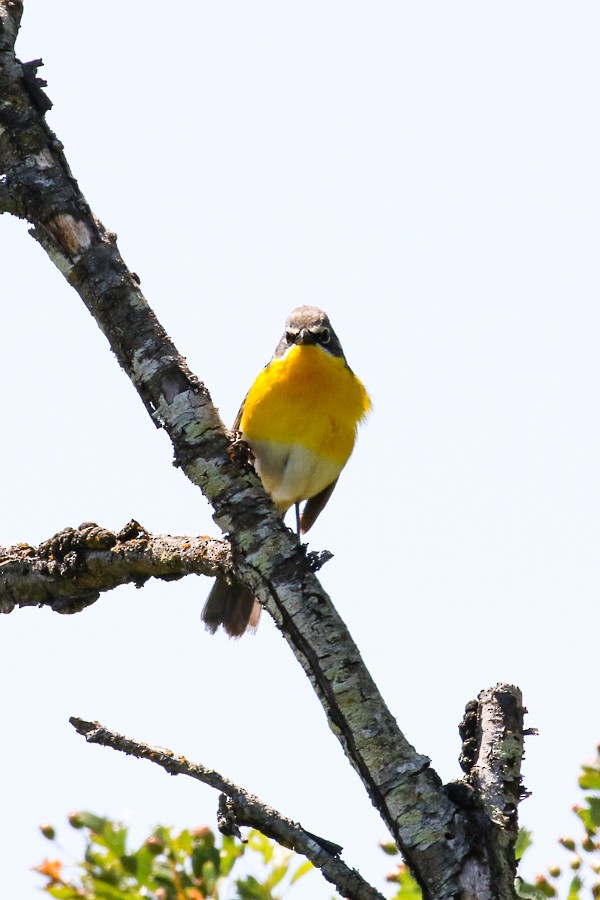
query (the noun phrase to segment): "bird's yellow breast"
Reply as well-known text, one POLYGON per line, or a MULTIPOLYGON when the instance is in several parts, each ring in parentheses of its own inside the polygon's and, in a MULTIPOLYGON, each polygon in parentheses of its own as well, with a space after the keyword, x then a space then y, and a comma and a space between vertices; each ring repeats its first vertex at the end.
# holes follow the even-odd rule
POLYGON ((355 442, 357 426, 370 409, 370 400, 364 387, 343 360, 314 345, 296 345, 291 348, 284 357, 272 360, 256 379, 245 400, 240 425, 244 438, 249 441, 266 441, 300 445, 314 453, 343 467, 351 453, 355 442))

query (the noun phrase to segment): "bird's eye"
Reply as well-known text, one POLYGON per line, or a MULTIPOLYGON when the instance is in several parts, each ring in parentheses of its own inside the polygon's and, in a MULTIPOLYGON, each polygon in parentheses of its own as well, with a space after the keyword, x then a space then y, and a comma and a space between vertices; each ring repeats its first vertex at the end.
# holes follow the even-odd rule
POLYGON ((322 344, 327 344, 330 342, 331 336, 330 330, 327 328, 323 328, 320 332, 319 339, 322 344))
POLYGON ((293 331, 289 330, 287 330, 285 335, 287 343, 290 344, 294 343, 297 338, 297 333, 293 331))

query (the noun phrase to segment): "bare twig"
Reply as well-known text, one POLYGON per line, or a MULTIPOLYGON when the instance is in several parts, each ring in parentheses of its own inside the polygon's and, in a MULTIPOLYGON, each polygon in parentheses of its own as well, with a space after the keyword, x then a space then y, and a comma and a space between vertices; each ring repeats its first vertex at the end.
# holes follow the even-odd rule
POLYGON ((338 856, 342 848, 305 830, 300 824, 289 819, 251 793, 232 782, 216 771, 200 764, 193 763, 167 749, 152 746, 133 740, 98 723, 73 717, 69 720, 79 734, 83 735, 89 743, 100 744, 139 758, 148 760, 160 766, 172 775, 183 774, 215 788, 228 798, 226 808, 220 802, 220 815, 229 819, 225 831, 234 832, 236 826, 248 826, 256 828, 282 845, 306 856, 341 893, 350 900, 383 900, 383 896, 364 880, 357 871, 350 869, 338 856))
POLYGON ((232 568, 228 543, 205 537, 175 537, 168 535, 152 536, 136 522, 132 521, 117 533, 92 523, 84 523, 76 529, 66 528, 36 548, 23 544, 0 550, 0 613, 9 613, 17 606, 48 606, 59 613, 75 613, 92 603, 104 592, 123 584, 133 583, 140 588, 151 577, 166 580, 175 580, 190 574, 205 575, 228 574, 232 568))

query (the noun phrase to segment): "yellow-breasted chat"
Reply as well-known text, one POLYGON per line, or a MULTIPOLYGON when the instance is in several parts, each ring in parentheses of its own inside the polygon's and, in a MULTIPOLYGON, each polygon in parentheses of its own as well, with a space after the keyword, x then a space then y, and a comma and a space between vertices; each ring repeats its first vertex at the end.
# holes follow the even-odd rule
MULTIPOLYGON (((271 360, 258 376, 245 397, 234 425, 252 451, 255 469, 282 516, 291 506, 295 506, 298 532, 306 533, 325 506, 354 447, 358 425, 369 412, 371 404, 367 391, 348 365, 340 343, 325 312, 315 306, 303 306, 293 310, 286 323, 284 333, 271 360), (299 509, 301 501, 306 501, 301 515, 299 509)), ((250 591, 239 583, 217 579, 208 597, 202 613, 207 629, 214 633, 221 624, 230 636, 239 637, 248 629, 257 627, 261 607, 250 591)))

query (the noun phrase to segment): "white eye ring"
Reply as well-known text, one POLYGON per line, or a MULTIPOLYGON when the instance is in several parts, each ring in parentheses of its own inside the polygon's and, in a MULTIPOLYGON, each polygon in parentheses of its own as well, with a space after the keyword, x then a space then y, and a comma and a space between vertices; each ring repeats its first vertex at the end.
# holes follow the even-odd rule
POLYGON ((327 344, 330 342, 331 336, 330 330, 327 328, 323 328, 320 333, 319 337, 321 344, 327 344))

